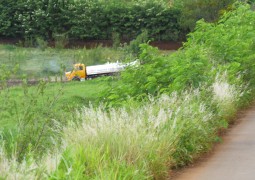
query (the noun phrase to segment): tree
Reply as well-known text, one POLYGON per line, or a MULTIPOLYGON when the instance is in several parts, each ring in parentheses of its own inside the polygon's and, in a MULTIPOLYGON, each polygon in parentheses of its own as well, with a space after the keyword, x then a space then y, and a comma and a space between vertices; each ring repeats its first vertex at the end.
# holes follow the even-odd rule
POLYGON ((181 9, 181 14, 180 23, 183 28, 188 31, 192 31, 194 29, 195 25, 198 20, 203 19, 207 22, 214 22, 217 20, 224 10, 228 9, 233 2, 234 4, 234 0, 175 0, 175 6, 180 9, 181 9))

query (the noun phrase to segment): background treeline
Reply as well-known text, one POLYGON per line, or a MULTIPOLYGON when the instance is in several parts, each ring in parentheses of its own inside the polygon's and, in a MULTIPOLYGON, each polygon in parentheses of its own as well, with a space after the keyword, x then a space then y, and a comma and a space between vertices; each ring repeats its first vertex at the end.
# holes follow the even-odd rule
POLYGON ((46 40, 51 40, 60 35, 64 35, 70 38, 77 39, 110 39, 117 34, 120 38, 129 40, 132 39, 142 32, 142 30, 147 29, 150 37, 159 40, 176 40, 180 38, 181 30, 178 21, 180 14, 179 10, 169 6, 167 2, 162 1, 128 1, 130 2, 120 1, 80 0, 77 1, 73 0, 44 0, 40 1, 20 0, 2 0, 0 4, 0 36, 3 37, 20 38, 24 39, 31 38, 40 37, 46 40))
MULTIPOLYGON (((153 40, 170 40, 175 41, 184 39, 186 34, 194 29, 196 21, 203 18, 208 22, 216 22, 220 16, 231 9, 231 6, 236 0, 147 0, 57 0, 43 0, 39 1, 23 0, 1 0, 0 5, 0 37, 9 38, 16 38, 33 41, 38 38, 49 41, 58 39, 101 40, 119 38, 125 40, 129 40, 133 39, 143 31, 147 30, 149 38, 153 40)), ((253 3, 254 0, 250 0, 249 3, 253 3)))

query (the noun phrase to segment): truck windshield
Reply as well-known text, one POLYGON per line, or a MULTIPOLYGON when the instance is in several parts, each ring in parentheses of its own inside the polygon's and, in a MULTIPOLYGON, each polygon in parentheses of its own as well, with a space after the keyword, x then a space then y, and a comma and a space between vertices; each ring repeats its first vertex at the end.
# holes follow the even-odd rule
POLYGON ((74 69, 76 71, 83 70, 83 66, 75 66, 74 69))

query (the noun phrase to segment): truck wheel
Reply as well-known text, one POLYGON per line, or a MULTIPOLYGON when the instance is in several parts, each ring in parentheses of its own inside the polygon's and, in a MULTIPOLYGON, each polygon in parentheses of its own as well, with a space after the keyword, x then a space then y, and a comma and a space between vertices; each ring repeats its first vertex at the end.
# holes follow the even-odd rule
POLYGON ((80 78, 76 76, 74 77, 73 77, 72 81, 80 81, 80 78))

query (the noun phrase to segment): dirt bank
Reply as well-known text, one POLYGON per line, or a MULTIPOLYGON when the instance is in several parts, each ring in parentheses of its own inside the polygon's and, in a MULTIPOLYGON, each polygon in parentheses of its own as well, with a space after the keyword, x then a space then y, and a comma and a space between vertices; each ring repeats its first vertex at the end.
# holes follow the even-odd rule
MULTIPOLYGON (((66 47, 67 48, 85 48, 83 47, 90 48, 94 48, 100 45, 104 47, 112 47, 113 42, 111 41, 113 40, 80 40, 70 39, 67 44, 66 47)), ((155 47, 157 47, 162 50, 175 50, 179 49, 182 45, 182 43, 181 42, 165 41, 154 41, 149 43, 155 47)), ((24 44, 21 39, 7 38, 0 38, 0 44, 9 44, 20 45, 24 44)), ((49 42, 49 46, 54 47, 54 42, 49 42)), ((120 43, 128 43, 128 41, 123 41, 120 43)))

